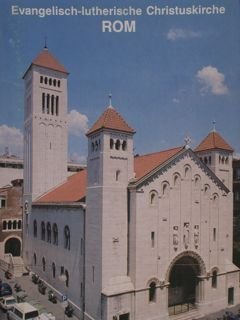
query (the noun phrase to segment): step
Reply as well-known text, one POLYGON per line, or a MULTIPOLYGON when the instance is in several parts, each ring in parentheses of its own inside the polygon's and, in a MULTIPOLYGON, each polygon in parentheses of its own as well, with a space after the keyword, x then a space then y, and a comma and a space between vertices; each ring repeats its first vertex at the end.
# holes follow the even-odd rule
POLYGON ((196 309, 191 309, 191 310, 174 315, 169 316, 169 319, 172 320, 193 320, 201 318, 203 315, 196 309))

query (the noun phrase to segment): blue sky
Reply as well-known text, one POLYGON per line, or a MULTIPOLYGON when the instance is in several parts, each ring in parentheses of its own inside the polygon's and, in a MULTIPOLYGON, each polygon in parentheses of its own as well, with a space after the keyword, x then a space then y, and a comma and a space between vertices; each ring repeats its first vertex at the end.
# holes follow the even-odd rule
POLYGON ((4 153, 4 147, 8 145, 11 152, 20 154, 23 122, 23 107, 24 89, 22 76, 31 62, 43 48, 46 35, 48 48, 69 71, 68 93, 69 97, 68 108, 70 113, 69 122, 69 157, 80 160, 86 156, 86 139, 84 133, 105 109, 108 104, 108 93, 112 92, 112 104, 136 131, 135 140, 135 153, 147 153, 182 145, 186 136, 191 136, 193 149, 213 128, 212 121, 216 120, 216 129, 233 147, 238 154, 240 150, 240 63, 240 2, 236 0, 195 1, 191 0, 150 0, 121 1, 67 0, 20 0, 1 0, 0 5, 0 123, 0 153, 4 153), (148 16, 144 13, 139 17, 67 17, 52 17, 41 18, 34 16, 12 16, 11 5, 18 5, 22 7, 77 6, 126 7, 131 6, 145 9, 148 5, 186 7, 194 5, 210 6, 215 5, 225 7, 225 15, 148 16), (136 32, 128 33, 103 33, 101 27, 102 20, 117 20, 136 20, 136 32))

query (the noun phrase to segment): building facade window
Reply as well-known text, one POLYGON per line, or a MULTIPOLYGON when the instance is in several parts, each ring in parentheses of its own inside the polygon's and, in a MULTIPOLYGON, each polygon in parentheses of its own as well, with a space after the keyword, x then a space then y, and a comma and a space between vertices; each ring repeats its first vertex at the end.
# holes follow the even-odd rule
POLYGON ((52 264, 52 277, 55 278, 56 276, 56 266, 54 262, 52 264))
POLYGON ((215 269, 212 273, 212 288, 217 288, 217 272, 215 269))
POLYGON ((37 263, 37 259, 36 254, 35 252, 33 258, 34 263, 35 267, 37 263))
POLYGON ((44 257, 42 259, 42 266, 44 273, 46 269, 46 261, 44 257))
POLYGON ((150 283, 149 288, 149 302, 155 302, 156 300, 156 284, 154 281, 150 283))
POLYGON ((53 243, 54 245, 58 245, 58 228, 56 223, 54 223, 53 226, 53 243))
POLYGON ((64 229, 64 248, 70 250, 70 230, 68 226, 65 226, 64 229))
POLYGON ((33 222, 33 233, 34 237, 37 237, 37 222, 35 219, 33 222))
POLYGON ((69 274, 67 270, 65 270, 66 281, 65 285, 66 283, 66 287, 69 287, 69 274))
POLYGON ((6 198, 4 197, 0 197, 0 209, 3 208, 7 207, 6 206, 6 198))
POLYGON ((51 225, 49 221, 47 224, 47 242, 51 243, 51 225))
POLYGON ((41 225, 41 240, 45 240, 45 224, 42 220, 41 225))

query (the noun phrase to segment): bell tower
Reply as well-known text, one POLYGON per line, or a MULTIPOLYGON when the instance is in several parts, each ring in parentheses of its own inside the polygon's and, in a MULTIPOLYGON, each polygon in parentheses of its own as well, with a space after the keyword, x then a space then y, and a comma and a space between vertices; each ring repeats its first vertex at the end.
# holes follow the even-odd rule
POLYGON ((117 111, 110 105, 87 133, 88 141, 88 161, 87 165, 88 171, 87 194, 86 225, 86 311, 94 319, 101 319, 101 294, 107 296, 116 293, 120 293, 128 291, 132 289, 131 282, 127 272, 128 250, 128 196, 127 189, 129 180, 133 178, 133 135, 135 132, 125 121, 117 111))
POLYGON ((67 80, 68 72, 49 51, 46 46, 33 61, 23 76, 25 83, 25 101, 24 124, 24 198, 30 203, 43 194, 55 186, 65 181, 67 177, 67 80))
POLYGON ((195 151, 203 162, 213 171, 216 175, 226 186, 231 192, 232 188, 232 169, 233 149, 222 137, 215 129, 209 133, 207 137, 203 140, 195 150, 195 151))

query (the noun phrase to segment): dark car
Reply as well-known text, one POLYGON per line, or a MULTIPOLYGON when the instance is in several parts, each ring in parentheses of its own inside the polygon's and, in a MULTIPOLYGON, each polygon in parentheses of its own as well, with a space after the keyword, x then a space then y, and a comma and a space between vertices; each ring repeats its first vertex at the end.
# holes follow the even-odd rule
POLYGON ((11 295, 12 295, 12 290, 11 286, 7 283, 0 283, 0 298, 4 296, 11 295))

